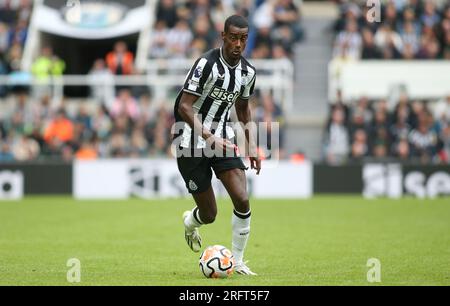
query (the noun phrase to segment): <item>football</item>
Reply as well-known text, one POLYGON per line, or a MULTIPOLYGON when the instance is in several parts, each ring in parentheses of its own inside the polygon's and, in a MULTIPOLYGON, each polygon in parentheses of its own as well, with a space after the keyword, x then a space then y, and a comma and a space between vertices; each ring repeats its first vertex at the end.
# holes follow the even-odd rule
POLYGON ((234 258, 230 250, 223 246, 219 245, 214 245, 206 248, 202 253, 200 257, 199 264, 200 269, 204 276, 208 278, 226 278, 232 275, 234 268, 234 258))

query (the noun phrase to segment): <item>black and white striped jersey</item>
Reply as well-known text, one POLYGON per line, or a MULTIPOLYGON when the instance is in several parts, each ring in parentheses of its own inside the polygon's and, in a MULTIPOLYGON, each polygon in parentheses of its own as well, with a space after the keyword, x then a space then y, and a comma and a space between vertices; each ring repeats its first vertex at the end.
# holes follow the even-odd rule
MULTIPOLYGON (((221 48, 211 50, 198 59, 190 70, 185 80, 184 85, 177 97, 174 109, 176 121, 179 123, 184 121, 178 113, 178 107, 183 91, 200 97, 198 99, 193 106, 194 111, 202 122, 204 127, 209 129, 215 136, 230 139, 234 137, 234 132, 231 127, 226 125, 230 118, 231 108, 239 96, 242 99, 249 99, 254 92, 256 75, 256 70, 243 56, 235 67, 229 65, 224 59, 221 48)), ((194 135, 194 130, 185 122, 181 130, 175 131, 174 138, 182 137, 179 141, 181 147, 188 148, 205 148, 206 144, 204 139, 199 135, 194 135)))

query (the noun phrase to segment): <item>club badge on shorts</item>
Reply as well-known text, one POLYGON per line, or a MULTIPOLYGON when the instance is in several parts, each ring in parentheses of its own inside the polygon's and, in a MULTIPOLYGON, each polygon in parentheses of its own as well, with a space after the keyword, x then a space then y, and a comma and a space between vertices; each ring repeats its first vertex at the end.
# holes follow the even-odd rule
POLYGON ((191 191, 195 191, 199 188, 198 187, 195 183, 194 181, 190 180, 189 183, 189 187, 191 191))

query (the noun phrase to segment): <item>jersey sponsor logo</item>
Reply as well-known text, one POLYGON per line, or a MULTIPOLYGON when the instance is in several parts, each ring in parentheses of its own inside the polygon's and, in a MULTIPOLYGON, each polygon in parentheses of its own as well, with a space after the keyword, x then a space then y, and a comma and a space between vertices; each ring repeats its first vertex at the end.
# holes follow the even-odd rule
POLYGON ((214 86, 209 95, 212 98, 216 100, 226 101, 231 103, 232 102, 237 98, 240 92, 236 91, 237 92, 229 92, 226 90, 222 88, 215 86, 214 86))

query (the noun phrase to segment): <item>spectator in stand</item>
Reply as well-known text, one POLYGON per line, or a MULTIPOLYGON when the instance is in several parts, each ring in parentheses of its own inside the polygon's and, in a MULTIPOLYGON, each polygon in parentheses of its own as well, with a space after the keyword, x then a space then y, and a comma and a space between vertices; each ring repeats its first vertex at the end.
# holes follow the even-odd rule
POLYGON ((193 35, 195 39, 200 39, 204 41, 205 41, 206 47, 205 45, 205 50, 209 50, 210 49, 214 46, 217 39, 217 34, 213 27, 211 27, 211 24, 209 18, 205 15, 201 15, 194 21, 193 30, 193 35))
POLYGON ((356 21, 349 21, 346 26, 345 31, 340 32, 336 38, 334 46, 333 56, 345 59, 356 60, 360 59, 361 55, 362 45, 362 39, 360 34, 358 31, 358 27, 356 21))
POLYGON ((47 81, 49 77, 51 74, 52 63, 53 51, 50 47, 46 47, 42 48, 41 54, 34 62, 32 66, 32 70, 34 77, 41 81, 47 81))
POLYGON ((148 153, 148 144, 144 134, 144 132, 142 128, 137 127, 132 131, 130 139, 130 153, 132 157, 145 157, 148 153))
POLYGON ((175 1, 173 0, 161 0, 158 4, 156 12, 156 19, 157 23, 163 21, 169 28, 173 28, 177 22, 179 18, 178 19, 177 9, 175 5, 175 1))
POLYGON ((399 159, 399 161, 406 162, 410 161, 411 159, 410 145, 407 139, 401 139, 399 142, 394 144, 393 149, 393 156, 399 159))
POLYGON ((144 123, 155 121, 157 117, 158 107, 156 103, 151 97, 149 94, 142 94, 139 101, 141 119, 142 119, 144 123))
POLYGON ((367 139, 367 135, 366 131, 362 129, 359 129, 355 131, 353 138, 353 142, 351 146, 351 156, 352 160, 356 161, 360 161, 361 160, 369 154, 369 148, 367 139))
POLYGON ((335 165, 344 163, 347 159, 350 150, 349 147, 349 133, 347 128, 344 123, 345 122, 344 113, 343 109, 339 108, 335 108, 332 113, 331 119, 326 130, 324 153, 326 161, 330 164, 334 164, 335 165))
POLYGON ((258 32, 264 29, 270 30, 273 26, 275 22, 274 14, 275 0, 269 0, 265 1, 255 10, 253 18, 254 27, 258 32))
POLYGON ((21 20, 10 30, 9 35, 9 44, 10 46, 16 43, 17 43, 23 47, 25 44, 28 32, 28 28, 27 21, 25 20, 21 20))
POLYGON ((415 33, 419 36, 422 30, 420 21, 416 18, 416 14, 413 8, 411 7, 406 7, 403 12, 401 21, 400 19, 397 25, 397 29, 403 29, 404 25, 408 23, 412 25, 415 33))
POLYGON ((168 58, 169 54, 167 43, 167 37, 169 30, 164 20, 158 20, 155 25, 152 36, 152 40, 150 44, 150 58, 168 58))
POLYGON ((373 34, 369 29, 365 28, 362 32, 362 51, 361 58, 364 59, 379 59, 383 56, 379 50, 375 44, 374 40, 374 36, 373 34))
POLYGON ((77 150, 75 154, 75 158, 79 160, 94 160, 98 158, 98 153, 95 147, 94 141, 86 140, 82 142, 81 147, 77 150))
POLYGON ((17 18, 15 9, 12 6, 12 4, 10 0, 5 0, 7 1, 1 1, 0 4, 0 20, 4 21, 4 22, 9 24, 13 23, 16 19, 17 18))
POLYGON ((171 126, 174 122, 174 118, 170 114, 164 106, 159 108, 157 119, 153 126, 151 130, 147 131, 151 133, 146 137, 149 141, 150 145, 150 154, 154 156, 168 156, 170 148, 170 137, 169 135, 171 126))
MULTIPOLYGON (((7 75, 7 65, 3 58, 3 55, 0 51, 0 77, 7 75)), ((7 94, 7 87, 3 85, 0 85, 0 98, 2 98, 6 96, 7 94)))
POLYGON ((442 149, 440 153, 440 157, 443 163, 449 164, 450 162, 450 125, 447 125, 441 132, 441 136, 443 144, 442 149))
MULTIPOLYGON (((376 48, 372 47, 370 34, 366 30, 375 33, 375 44, 381 52, 384 59, 437 59, 441 58, 450 59, 450 4, 444 1, 424 0, 413 0, 405 1, 386 1, 382 7, 381 26, 376 22, 369 22, 368 17, 369 9, 364 1, 359 1, 358 4, 346 1, 340 1, 340 17, 335 26, 335 30, 338 36, 349 23, 358 23, 360 31, 363 36, 363 58, 376 58, 376 48)), ((334 56, 343 56, 338 51, 334 56)))
POLYGON ((403 44, 401 52, 404 59, 414 59, 419 49, 419 43, 420 43, 418 34, 416 31, 412 22, 407 22, 403 24, 402 30, 400 33, 401 37, 403 41, 403 44))
POLYGON ((260 58, 269 58, 274 54, 281 55, 281 51, 272 52, 272 44, 282 45, 289 58, 292 54, 292 45, 300 41, 303 36, 303 31, 300 25, 300 11, 296 3, 301 1, 287 0, 272 0, 254 1, 250 0, 240 1, 234 0, 220 1, 194 0, 177 2, 172 0, 159 0, 157 9, 155 27, 155 32, 152 39, 149 58, 188 58, 197 57, 209 49, 219 47, 221 43, 218 35, 223 29, 225 17, 234 14, 238 14, 249 18, 254 24, 251 29, 246 50, 248 56, 256 56, 260 58), (249 15, 253 10, 256 14, 249 15), (256 47, 258 51, 253 52, 256 47), (161 26, 166 23, 166 27, 161 26))
POLYGON ((392 2, 388 2, 385 7, 384 12, 384 17, 383 19, 384 23, 390 25, 390 27, 394 29, 396 26, 398 22, 397 19, 397 10, 394 3, 392 2))
POLYGON ((128 51, 128 48, 125 42, 119 41, 114 45, 114 50, 108 53, 106 57, 106 63, 111 72, 115 75, 130 75, 134 73, 134 56, 132 52, 128 51))
POLYGON ((124 116, 134 121, 139 118, 140 112, 138 104, 135 98, 131 94, 130 89, 121 89, 118 96, 113 103, 111 109, 111 117, 116 118, 124 116))
POLYGON ((42 128, 54 115, 53 111, 50 104, 51 103, 50 96, 47 95, 42 97, 39 101, 35 101, 32 106, 32 112, 33 116, 32 120, 34 128, 42 128))
MULTIPOLYGON (((269 91, 265 93, 260 93, 256 99, 261 100, 261 105, 256 106, 252 113, 255 119, 255 122, 265 123, 267 126, 266 132, 267 138, 258 140, 260 149, 264 154, 265 158, 277 159, 284 158, 285 154, 283 149, 284 139, 284 115, 282 109, 275 102, 273 96, 269 91), (278 132, 279 135, 277 139, 274 137, 272 129, 273 128, 272 123, 278 123, 279 127, 278 132), (276 147, 271 147, 273 143, 276 147)), ((251 101, 252 104, 257 104, 253 101, 251 101)))
POLYGON ((51 47, 43 47, 41 54, 35 61, 32 66, 32 71, 34 76, 39 80, 43 82, 46 82, 50 76, 60 76, 64 73, 65 69, 65 62, 58 57, 59 56, 54 55, 53 51, 51 47))
POLYGON ((109 150, 109 156, 116 158, 127 157, 129 145, 129 142, 125 133, 118 131, 114 131, 111 136, 109 140, 108 146, 109 150))
POLYGON ((297 42, 301 40, 303 36, 302 30, 300 27, 300 12, 297 6, 293 2, 293 0, 277 0, 274 6, 273 10, 273 14, 275 23, 275 27, 288 27, 293 34, 293 42, 297 42))
POLYGON ((374 121, 369 129, 369 145, 373 154, 376 149, 381 150, 381 146, 384 146, 385 151, 387 155, 388 146, 390 146, 388 117, 387 113, 382 110, 377 110, 374 117, 374 121))
POLYGON ((95 82, 101 82, 100 84, 96 83, 90 87, 90 93, 92 97, 98 101, 98 103, 104 103, 102 102, 112 101, 114 97, 114 88, 112 85, 114 80, 112 72, 108 69, 104 60, 102 59, 97 59, 94 63, 93 67, 89 72, 88 77, 92 82, 91 84, 95 82))
POLYGON ((378 29, 374 37, 375 41, 375 45, 381 50, 383 58, 386 59, 396 59, 401 57, 401 51, 403 47, 403 43, 401 38, 399 34, 395 31, 393 29, 391 25, 387 23, 385 23, 378 29))
MULTIPOLYGON (((443 59, 448 60, 450 60, 450 30, 448 30, 445 35, 445 40, 444 45, 442 51, 442 55, 443 59)), ((450 20, 449 23, 450 25, 450 20)))
POLYGON ((411 145, 412 153, 413 156, 420 158, 422 163, 429 163, 433 161, 433 157, 437 152, 438 138, 436 133, 432 128, 431 130, 432 118, 428 112, 422 112, 419 118, 418 126, 415 130, 414 128, 409 135, 409 141, 411 145))
POLYGON ((60 76, 64 73, 65 69, 65 62, 55 55, 54 56, 53 49, 47 46, 42 49, 41 54, 34 62, 32 66, 32 72, 34 76, 38 81, 38 85, 34 87, 35 92, 35 96, 39 98, 49 94, 50 92, 49 78, 52 76, 60 76))
POLYGON ((169 52, 169 56, 172 58, 184 58, 186 55, 193 38, 193 36, 188 23, 184 20, 180 20, 176 23, 175 27, 170 30, 167 35, 167 45, 169 52))
POLYGON ((397 144, 398 142, 407 138, 411 130, 411 126, 408 123, 408 113, 406 108, 402 108, 397 112, 397 116, 394 124, 389 129, 392 140, 394 144, 397 144))
POLYGON ((6 141, 1 141, 0 144, 0 162, 4 163, 5 162, 13 162, 14 160, 14 155, 12 154, 10 144, 6 141))
POLYGON ((54 119, 50 123, 47 127, 44 132, 43 138, 48 144, 56 142, 57 143, 67 143, 65 144, 71 143, 74 139, 74 125, 72 121, 68 118, 65 110, 62 108, 57 111, 54 119))
POLYGON ((440 20, 440 16, 439 15, 436 11, 436 7, 434 1, 432 0, 425 0, 423 16, 422 14, 421 19, 422 24, 428 27, 432 28, 437 24, 438 24, 440 20))
POLYGON ((10 45, 9 42, 9 36, 8 25, 2 22, 0 22, 0 54, 2 54, 6 53, 10 45))
POLYGON ((437 40, 433 37, 428 37, 424 35, 421 38, 419 50, 417 54, 417 58, 420 59, 433 59, 437 57, 439 53, 439 44, 437 40))
POLYGON ((29 72, 23 71, 21 69, 22 51, 22 47, 17 43, 10 47, 8 54, 5 57, 8 64, 8 68, 9 76, 11 82, 11 86, 9 88, 9 92, 14 94, 16 93, 29 92, 29 86, 23 84, 29 82, 31 78, 31 74, 29 72))
POLYGON ((38 142, 32 138, 25 135, 21 135, 14 143, 12 149, 13 154, 16 161, 28 161, 35 160, 39 156, 40 152, 40 147, 38 142))
POLYGON ((96 133, 100 141, 105 141, 110 135, 113 123, 108 113, 106 106, 102 105, 101 105, 97 107, 97 110, 92 119, 92 125, 93 129, 96 133))

